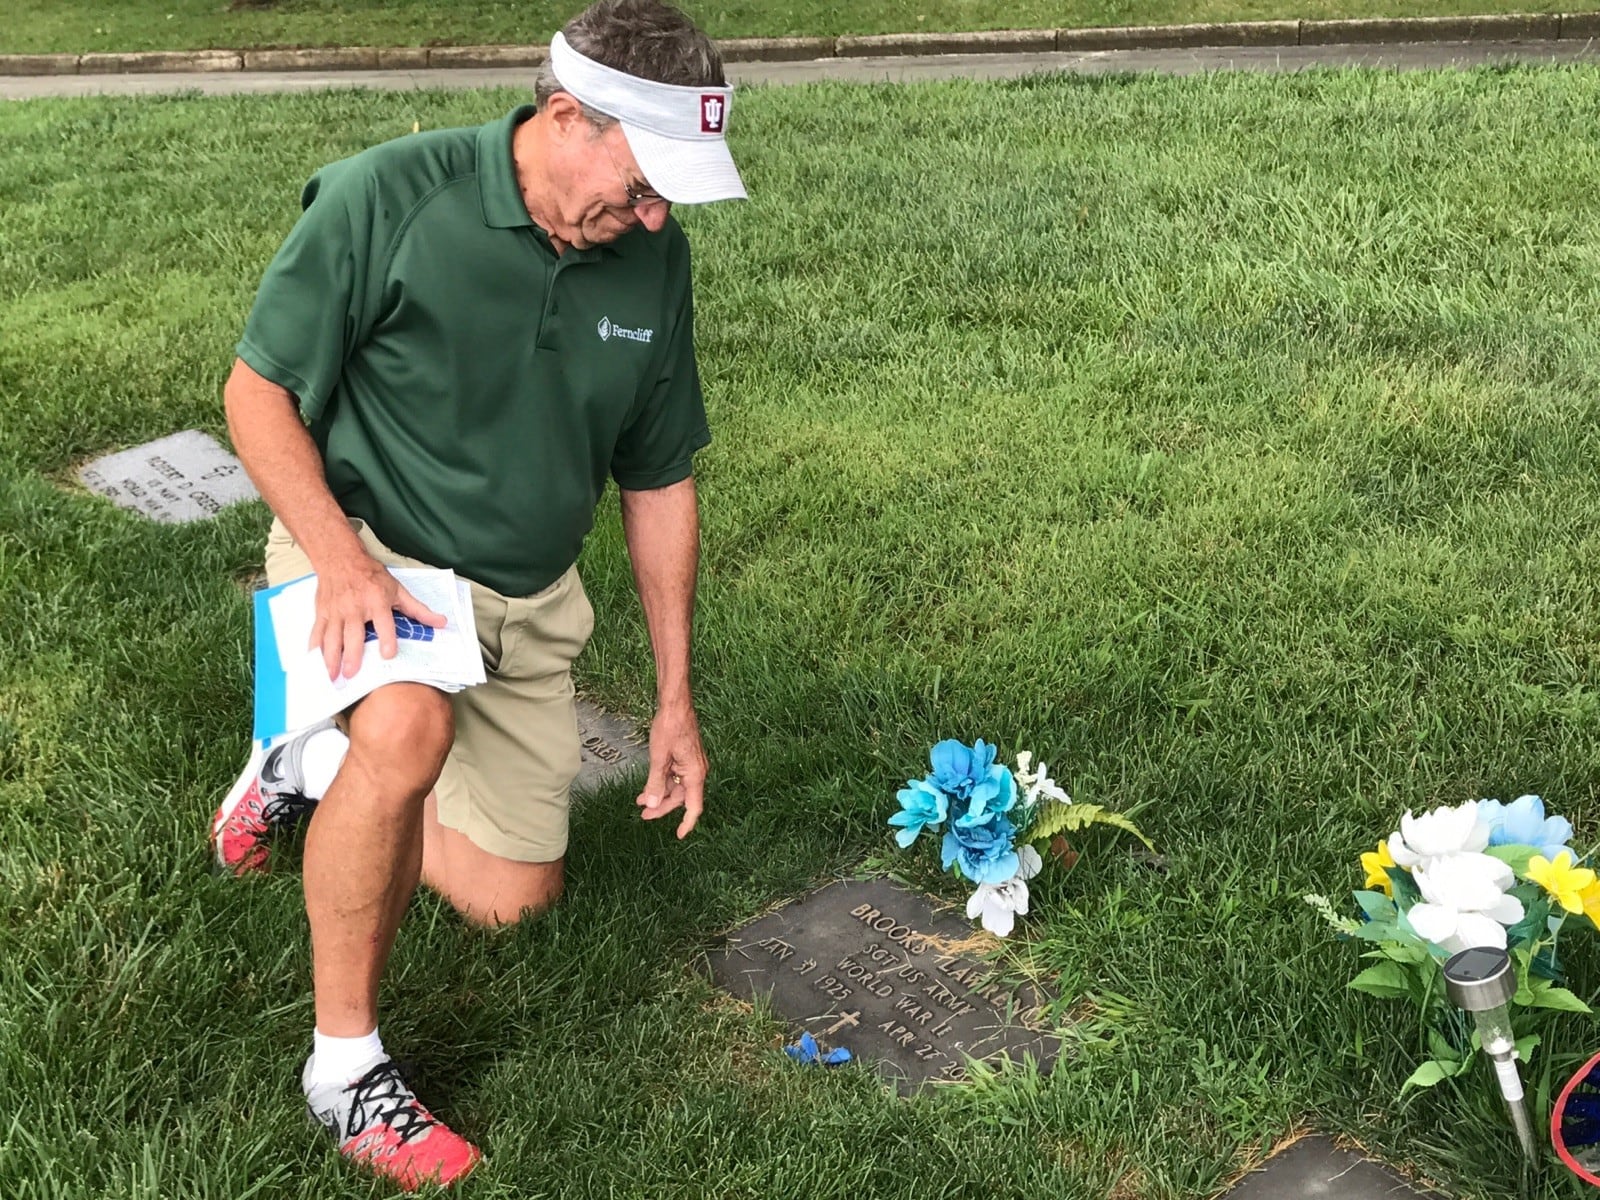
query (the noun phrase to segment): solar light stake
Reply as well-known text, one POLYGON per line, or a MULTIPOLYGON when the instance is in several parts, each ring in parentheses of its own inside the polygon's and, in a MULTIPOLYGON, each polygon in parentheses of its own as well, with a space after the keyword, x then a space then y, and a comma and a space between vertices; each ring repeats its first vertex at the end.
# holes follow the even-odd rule
POLYGON ((1515 1061, 1515 1040, 1510 1021, 1509 1003, 1517 988, 1516 975, 1506 950, 1479 946, 1458 952, 1445 963, 1443 970, 1448 996, 1457 1006, 1473 1015, 1480 1037, 1481 1048, 1493 1061, 1500 1091, 1505 1100, 1523 1152, 1530 1163, 1537 1161, 1537 1153, 1531 1126, 1524 1102, 1524 1093, 1515 1061))

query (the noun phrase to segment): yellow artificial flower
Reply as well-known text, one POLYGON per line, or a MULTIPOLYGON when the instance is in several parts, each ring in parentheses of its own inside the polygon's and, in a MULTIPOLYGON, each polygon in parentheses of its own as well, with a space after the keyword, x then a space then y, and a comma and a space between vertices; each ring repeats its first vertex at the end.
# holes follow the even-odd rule
POLYGON ((1596 882, 1585 888, 1580 892, 1579 897, 1583 906, 1583 914, 1600 928, 1600 877, 1596 882))
POLYGON ((1529 861, 1526 873, 1527 878, 1538 884, 1569 913, 1585 912, 1583 892, 1596 886, 1598 876, 1592 869, 1575 867, 1571 851, 1562 850, 1553 862, 1540 855, 1534 855, 1529 861))
POLYGON ((1386 872, 1386 868, 1396 866, 1395 861, 1390 853, 1387 841, 1380 841, 1375 852, 1364 853, 1360 857, 1360 863, 1366 873, 1364 887, 1378 889, 1393 899, 1393 889, 1392 884, 1386 872))

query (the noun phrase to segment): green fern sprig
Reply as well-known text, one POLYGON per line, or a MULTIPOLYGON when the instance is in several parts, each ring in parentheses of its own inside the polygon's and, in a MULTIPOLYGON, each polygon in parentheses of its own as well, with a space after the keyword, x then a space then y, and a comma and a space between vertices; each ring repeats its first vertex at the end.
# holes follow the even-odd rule
POLYGON ((1056 835, 1078 831, 1096 825, 1112 826, 1135 836, 1148 848, 1154 850, 1153 844, 1128 817, 1098 805, 1082 803, 1067 804, 1048 802, 1039 806, 1026 830, 1026 838, 1030 841, 1044 841, 1056 835))

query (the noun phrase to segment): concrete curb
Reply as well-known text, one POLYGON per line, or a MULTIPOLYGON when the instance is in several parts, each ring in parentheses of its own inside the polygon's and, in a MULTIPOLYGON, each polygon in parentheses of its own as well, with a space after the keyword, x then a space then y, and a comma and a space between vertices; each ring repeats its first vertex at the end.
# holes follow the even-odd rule
POLYGON ((1407 20, 1373 19, 1305 21, 1301 23, 1301 45, 1346 44, 1403 41, 1554 40, 1561 38, 1562 17, 1557 14, 1529 15, 1507 14, 1494 16, 1434 17, 1407 20))
MULTIPOLYGON (((785 62, 817 59, 955 54, 1030 53, 1223 46, 1273 46, 1585 39, 1600 37, 1600 12, 1573 14, 1519 14, 1381 19, 1286 20, 1155 26, 839 36, 729 39, 718 43, 728 62, 785 62)), ((66 54, 0 54, 0 76, 24 76, 150 72, 389 70, 538 66, 548 57, 544 44, 434 47, 341 47, 314 49, 217 50, 66 54)))
POLYGON ((273 49, 243 51, 242 56, 243 69, 247 71, 281 71, 359 69, 379 69, 379 51, 375 48, 352 47, 317 50, 289 50, 273 49))
POLYGON ((940 54, 991 53, 1034 53, 1055 51, 1058 32, 1054 30, 1030 31, 989 31, 966 33, 911 33, 859 36, 841 36, 835 39, 834 57, 883 57, 940 54))
POLYGON ((774 62, 803 61, 834 57, 836 53, 836 38, 819 36, 814 37, 752 38, 722 40, 717 44, 725 62, 774 62))
POLYGON ((1185 48, 1219 46, 1291 46, 1299 44, 1302 21, 1296 20, 1274 21, 1076 29, 1058 31, 1057 49, 1082 51, 1160 48, 1185 48))
POLYGON ((161 72, 207 72, 234 71, 242 69, 242 56, 238 51, 205 50, 201 51, 175 52, 88 53, 78 56, 76 74, 156 73, 161 72))

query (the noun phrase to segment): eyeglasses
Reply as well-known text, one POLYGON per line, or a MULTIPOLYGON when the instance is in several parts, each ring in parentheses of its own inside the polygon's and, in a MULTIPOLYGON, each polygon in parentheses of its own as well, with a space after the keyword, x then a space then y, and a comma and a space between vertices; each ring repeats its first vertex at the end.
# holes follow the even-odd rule
POLYGON ((606 152, 611 159, 623 186, 628 205, 633 208, 658 202, 667 203, 666 198, 654 191, 647 188, 638 191, 627 179, 609 146, 606 144, 606 152))

